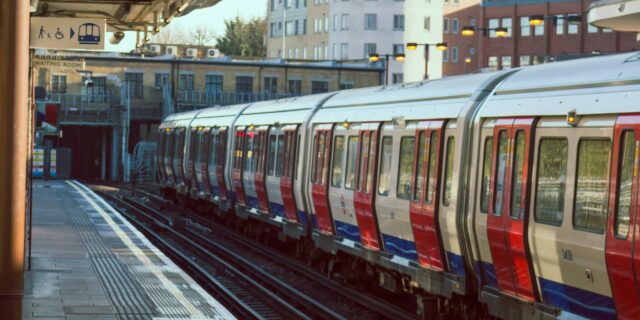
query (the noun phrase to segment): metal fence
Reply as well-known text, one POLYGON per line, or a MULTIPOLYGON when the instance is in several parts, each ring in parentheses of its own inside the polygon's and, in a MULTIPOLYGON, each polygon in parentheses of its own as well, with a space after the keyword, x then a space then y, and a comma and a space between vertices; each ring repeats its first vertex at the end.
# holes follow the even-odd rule
POLYGON ((60 103, 59 118, 60 124, 95 125, 113 125, 118 123, 120 111, 116 104, 112 104, 112 100, 109 94, 91 94, 93 95, 81 94, 51 93, 47 95, 47 102, 56 103, 60 103))

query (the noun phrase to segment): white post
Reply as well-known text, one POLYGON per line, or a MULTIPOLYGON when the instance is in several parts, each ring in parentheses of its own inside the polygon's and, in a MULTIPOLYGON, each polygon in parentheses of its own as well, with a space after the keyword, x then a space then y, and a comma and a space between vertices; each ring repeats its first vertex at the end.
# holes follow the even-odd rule
POLYGON ((286 41, 286 17, 287 1, 289 0, 284 0, 283 5, 283 20, 282 24, 283 26, 282 33, 283 31, 282 38, 282 59, 285 59, 286 41))

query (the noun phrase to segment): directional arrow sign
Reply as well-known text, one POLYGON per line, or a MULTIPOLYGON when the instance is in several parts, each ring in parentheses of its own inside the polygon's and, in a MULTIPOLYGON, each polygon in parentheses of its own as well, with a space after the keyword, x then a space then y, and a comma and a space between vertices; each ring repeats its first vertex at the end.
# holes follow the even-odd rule
POLYGON ((105 46, 106 28, 106 20, 97 18, 53 18, 31 17, 31 24, 30 44, 32 48, 63 49, 103 50, 105 46))

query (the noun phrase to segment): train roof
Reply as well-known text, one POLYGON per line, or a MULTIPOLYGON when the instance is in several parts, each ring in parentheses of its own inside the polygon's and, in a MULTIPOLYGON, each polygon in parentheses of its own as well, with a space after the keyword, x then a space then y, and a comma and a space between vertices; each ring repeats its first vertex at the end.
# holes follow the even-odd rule
POLYGON ((202 110, 195 110, 191 111, 183 112, 179 113, 175 113, 168 116, 162 122, 160 126, 161 129, 167 128, 184 127, 188 126, 190 121, 198 115, 202 110))
POLYGON ((461 76, 457 76, 434 80, 377 87, 366 88, 343 91, 328 100, 313 118, 313 122, 340 122, 345 120, 358 122, 367 121, 389 121, 396 117, 402 117, 406 120, 419 119, 442 119, 458 117, 473 95, 479 90, 485 90, 486 86, 495 82, 494 80, 505 76, 509 71, 483 73, 461 76))
POLYGON ((215 107, 204 109, 195 118, 191 124, 191 126, 213 126, 226 127, 231 126, 233 122, 240 113, 247 108, 251 104, 237 104, 239 105, 234 105, 215 107))
POLYGON ((297 124, 305 122, 310 116, 312 111, 317 108, 325 101, 336 93, 325 93, 275 100, 254 103, 244 110, 238 119, 235 125, 259 125, 272 124, 276 122, 283 124, 297 124))
POLYGON ((636 52, 572 60, 526 67, 514 73, 497 86, 495 93, 487 99, 479 114, 482 117, 520 116, 533 115, 553 115, 564 116, 570 111, 575 109, 578 114, 598 114, 636 112, 640 111, 640 53, 636 52))

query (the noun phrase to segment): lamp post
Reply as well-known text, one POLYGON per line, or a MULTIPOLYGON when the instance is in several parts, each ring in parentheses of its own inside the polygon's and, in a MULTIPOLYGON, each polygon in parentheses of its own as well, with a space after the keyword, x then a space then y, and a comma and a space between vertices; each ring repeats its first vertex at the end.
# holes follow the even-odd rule
POLYGON ((425 64, 424 79, 428 79, 428 67, 429 51, 429 47, 434 46, 435 46, 437 50, 441 51, 445 51, 449 48, 448 47, 446 42, 434 43, 424 43, 410 42, 406 44, 406 46, 407 50, 412 51, 413 51, 417 50, 418 46, 424 46, 425 48, 424 54, 425 64))
MULTIPOLYGON (((569 14, 565 16, 547 15, 533 15, 529 16, 529 22, 530 26, 539 26, 543 25, 544 21, 548 20, 552 22, 551 26, 544 28, 545 46, 545 50, 544 54, 547 60, 549 59, 551 54, 551 31, 553 27, 557 26, 558 20, 562 19, 562 20, 567 22, 567 24, 572 25, 582 25, 582 16, 578 14, 569 14)), ((582 41, 581 39, 581 45, 580 52, 583 52, 582 41)), ((582 32, 581 37, 582 39, 582 32)), ((557 32, 556 35, 557 38, 557 32)))
POLYGON ((461 32, 462 36, 466 36, 466 37, 475 35, 476 30, 477 31, 481 31, 483 32, 483 36, 486 36, 489 31, 495 31, 496 36, 500 38, 504 37, 508 35, 508 29, 503 27, 489 28, 480 28, 473 26, 463 26, 461 32))
POLYGON ((372 63, 379 61, 380 61, 381 57, 385 59, 385 85, 388 85, 389 77, 389 57, 393 57, 395 61, 401 62, 405 60, 405 56, 406 57, 404 53, 392 54, 385 54, 371 53, 369 56, 369 61, 372 63))

